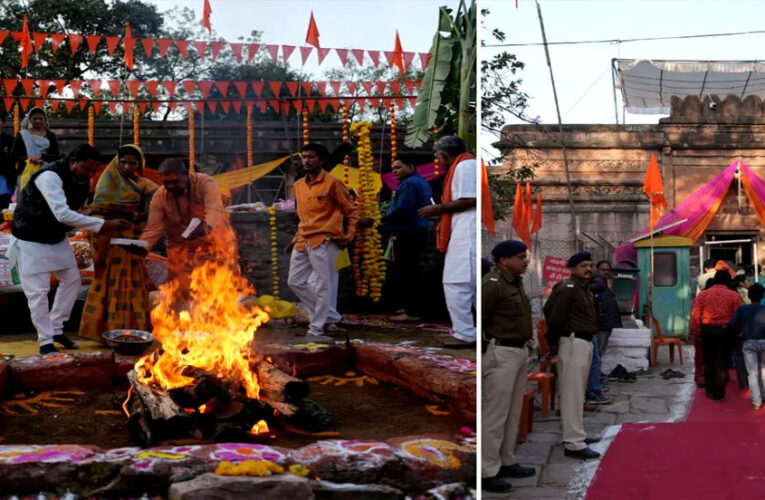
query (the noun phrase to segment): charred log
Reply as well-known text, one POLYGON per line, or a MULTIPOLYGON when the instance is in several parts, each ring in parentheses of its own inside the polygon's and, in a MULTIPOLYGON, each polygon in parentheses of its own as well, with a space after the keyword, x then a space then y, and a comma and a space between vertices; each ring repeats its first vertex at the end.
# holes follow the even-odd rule
POLYGON ((336 426, 336 421, 333 413, 327 410, 311 399, 306 398, 298 403, 296 412, 292 415, 287 417, 286 420, 290 425, 313 433, 326 431, 336 426))
POLYGON ((260 387, 261 395, 265 398, 275 401, 291 403, 295 403, 307 397, 310 391, 310 386, 305 382, 286 373, 262 358, 259 357, 250 363, 251 369, 256 373, 260 387))

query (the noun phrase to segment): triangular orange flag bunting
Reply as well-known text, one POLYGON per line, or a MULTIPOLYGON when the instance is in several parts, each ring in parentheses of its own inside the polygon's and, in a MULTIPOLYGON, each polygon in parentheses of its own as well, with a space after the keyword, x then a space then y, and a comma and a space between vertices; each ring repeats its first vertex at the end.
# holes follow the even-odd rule
POLYGON ((307 59, 311 53, 313 49, 314 48, 309 46, 307 47, 302 47, 301 45, 300 49, 302 61, 302 65, 304 65, 307 59))
POLYGON ((291 55, 294 51, 296 47, 291 45, 282 45, 282 59, 285 64, 288 60, 291 55))
POLYGON ((152 97, 156 98, 159 84, 159 81, 155 80, 148 80, 143 82, 147 90, 152 97))
POLYGON ((120 40, 120 36, 105 36, 107 47, 107 51, 110 56, 113 55, 114 52, 120 40))
POLYGON ((661 216, 663 212, 667 207, 666 200, 664 194, 664 188, 660 170, 659 169, 655 153, 652 154, 644 182, 644 191, 651 204, 651 212, 649 224, 649 230, 653 231, 655 224, 661 216))
POLYGON ((86 35, 86 40, 90 54, 93 55, 95 54, 101 39, 101 35, 86 35))
POLYGON ((50 101, 51 109, 53 113, 57 113, 60 104, 60 100, 56 99, 51 99, 50 101))
POLYGON ((47 37, 47 33, 33 32, 34 48, 35 53, 38 53, 45 41, 47 37))
POLYGON ((196 84, 196 82, 192 80, 187 80, 182 82, 182 86, 186 92, 186 93, 190 98, 193 95, 196 84))
POLYGON ((79 47, 81 43, 82 39, 82 35, 76 34, 67 34, 67 36, 69 43, 71 54, 74 55, 79 47))
POLYGON ((33 91, 35 80, 33 79, 22 79, 21 82, 23 88, 26 96, 33 96, 33 91))
POLYGON ((228 81, 216 81, 215 84, 218 89, 223 97, 226 97, 230 82, 228 81))
POLYGON ((254 43, 248 45, 248 62, 252 61, 256 55, 260 47, 260 44, 256 44, 254 43))
MULTIPOLYGON (((108 80, 108 85, 110 89, 110 93, 111 93, 114 98, 118 95, 121 82, 118 80, 108 80)), ((61 94, 60 90, 58 93, 61 94)))
POLYGON ((244 47, 244 43, 229 43, 230 47, 235 57, 240 64, 242 61, 242 52, 244 47))
POLYGON ((375 67, 379 67, 379 63, 380 53, 377 51, 367 51, 367 53, 370 57, 374 63, 375 67))
MULTIPOLYGON (((66 37, 65 34, 58 33, 56 34, 51 34, 52 52, 55 54, 66 37)), ((2 43, 3 36, 0 33, 0 43, 2 43)))
POLYGON ((47 97, 48 92, 51 85, 51 81, 49 80, 40 80, 39 79, 38 84, 40 88, 40 95, 43 97, 47 97))
POLYGON ((255 93, 258 98, 260 97, 265 84, 265 82, 263 81, 253 81, 252 80, 251 85, 255 93))
POLYGON ((349 50, 347 49, 338 49, 336 48, 335 50, 343 66, 347 66, 348 54, 349 50))
POLYGON ((69 80, 69 85, 73 92, 73 96, 76 98, 79 97, 81 88, 84 81, 80 80, 69 80))
POLYGON ((319 65, 321 65, 323 61, 332 49, 330 48, 318 48, 317 51, 318 57, 318 61, 319 65))
POLYGON ((158 43, 159 51, 159 57, 164 58, 168 50, 172 43, 172 39, 163 38, 159 38, 157 42, 158 43))
POLYGON ((187 55, 188 46, 190 42, 187 40, 174 40, 175 43, 182 58, 184 59, 188 56, 187 55))
POLYGON ((211 90, 214 83, 210 81, 203 80, 198 82, 198 86, 203 95, 206 99, 210 97, 209 96, 211 90))
POLYGON ((364 50, 362 49, 351 49, 351 52, 357 60, 358 64, 363 66, 364 54, 364 50))
POLYGON ((247 82, 243 81, 235 81, 234 84, 235 89, 236 87, 238 94, 239 92, 240 97, 244 98, 246 96, 246 92, 247 82))
POLYGON ((224 48, 226 44, 225 42, 217 41, 212 41, 214 42, 210 42, 211 53, 211 57, 214 62, 217 58, 222 49, 224 48))
POLYGON ((170 98, 170 99, 174 99, 175 95, 175 90, 177 85, 177 81, 162 81, 162 85, 168 93, 170 98))
POLYGON ((150 57, 152 54, 154 46, 155 40, 152 38, 142 38, 141 43, 144 49, 145 56, 150 57))
POLYGON ((204 0, 203 10, 202 17, 202 26, 208 29, 208 34, 211 35, 211 23, 210 18, 212 11, 209 0, 204 0))
POLYGON ((320 46, 319 40, 320 34, 313 14, 313 10, 311 12, 308 29, 306 37, 306 43, 315 47, 319 50, 320 46))
POLYGON ((267 43, 266 48, 275 64, 278 60, 278 53, 279 45, 268 45, 267 43))
POLYGON ((204 61, 206 56, 206 52, 207 42, 205 41, 194 41, 192 42, 198 55, 202 61, 204 61))
POLYGON ((92 79, 87 81, 88 84, 92 91, 94 96, 96 97, 100 96, 100 92, 102 81, 97 79, 92 79))
POLYGON ((141 81, 139 80, 126 80, 125 83, 129 90, 130 95, 134 98, 137 97, 138 92, 141 81))

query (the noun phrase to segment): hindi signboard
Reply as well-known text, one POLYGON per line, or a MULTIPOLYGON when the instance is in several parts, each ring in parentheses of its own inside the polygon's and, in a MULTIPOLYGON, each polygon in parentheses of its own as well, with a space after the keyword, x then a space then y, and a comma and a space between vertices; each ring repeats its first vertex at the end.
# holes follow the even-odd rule
POLYGON ((543 277, 545 288, 543 292, 545 296, 549 296, 554 285, 562 281, 570 276, 570 273, 566 265, 567 263, 567 259, 548 256, 544 259, 543 270, 543 277))

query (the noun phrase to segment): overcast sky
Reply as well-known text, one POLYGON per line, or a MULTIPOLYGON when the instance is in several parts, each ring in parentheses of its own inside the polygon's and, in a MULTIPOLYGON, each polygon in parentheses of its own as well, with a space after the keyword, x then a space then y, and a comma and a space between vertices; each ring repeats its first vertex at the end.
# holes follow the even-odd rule
MULTIPOLYGON (((725 0, 540 0, 548 42, 559 41, 636 38, 747 31, 765 29, 765 2, 754 0, 747 1, 725 0)), ((615 123, 611 70, 611 58, 718 60, 743 60, 764 59, 765 34, 753 34, 744 36, 611 44, 551 46, 550 52, 561 111, 564 123, 615 123)), ((532 97, 528 114, 540 117, 543 123, 557 123, 551 84, 543 47, 533 46, 507 48, 527 65, 520 75, 524 82, 521 88, 532 97)), ((513 0, 481 0, 481 5, 492 10, 487 26, 503 28, 512 43, 542 42, 542 37, 534 0, 520 0, 517 11, 513 0)), ((662 115, 626 114, 626 123, 656 123, 662 115)), ((619 95, 619 121, 622 122, 621 99, 619 95)), ((485 54, 489 56, 499 49, 485 49, 485 54)))
MULTIPOLYGON (((320 34, 321 47, 336 48, 348 48, 393 51, 395 41, 395 33, 398 28, 403 50, 413 52, 428 52, 437 26, 439 6, 446 6, 456 9, 459 0, 210 0, 212 10, 211 23, 219 35, 233 42, 240 36, 247 36, 253 30, 263 31, 262 42, 268 44, 304 46, 310 15, 312 9, 320 34)), ((148 0, 164 12, 176 6, 192 8, 200 22, 204 0, 148 0)), ((322 64, 321 71, 341 64, 333 51, 322 64)), ((316 51, 309 58, 306 70, 316 72, 316 51)), ((300 66, 300 54, 297 48, 289 60, 292 66, 300 66)), ((419 60, 415 58, 414 66, 419 68, 419 60)))

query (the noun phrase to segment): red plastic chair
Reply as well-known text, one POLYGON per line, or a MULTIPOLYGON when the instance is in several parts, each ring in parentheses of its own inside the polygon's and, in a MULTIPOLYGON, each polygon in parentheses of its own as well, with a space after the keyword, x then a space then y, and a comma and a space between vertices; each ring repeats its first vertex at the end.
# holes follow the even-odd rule
POLYGON ((679 354, 679 362, 682 366, 683 362, 682 340, 678 338, 670 338, 664 337, 659 323, 656 317, 652 317, 652 322, 656 335, 652 337, 652 362, 655 367, 657 364, 657 355, 659 346, 663 345, 667 345, 669 349, 670 362, 674 364, 674 347, 677 346, 679 354))
POLYGON ((533 399, 534 393, 534 389, 526 389, 524 394, 522 411, 520 419, 518 442, 526 442, 527 434, 533 430, 533 417, 534 403, 533 399))
MULTIPOLYGON (((540 367, 541 371, 535 373, 531 372, 527 374, 527 380, 533 382, 537 382, 537 392, 541 392, 542 396, 541 418, 547 418, 550 409, 555 411, 555 374, 547 370, 558 364, 557 358, 552 360, 546 359, 540 361, 540 367)), ((538 331, 538 337, 540 356, 540 360, 549 354, 549 350, 543 334, 546 332, 546 324, 544 319, 540 319, 537 323, 538 331)))

